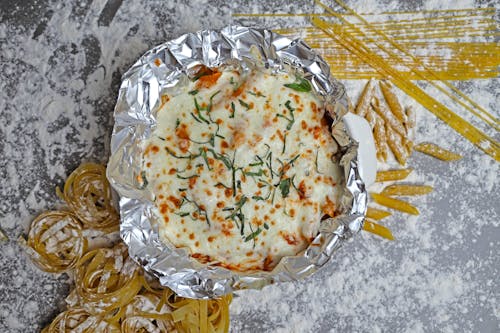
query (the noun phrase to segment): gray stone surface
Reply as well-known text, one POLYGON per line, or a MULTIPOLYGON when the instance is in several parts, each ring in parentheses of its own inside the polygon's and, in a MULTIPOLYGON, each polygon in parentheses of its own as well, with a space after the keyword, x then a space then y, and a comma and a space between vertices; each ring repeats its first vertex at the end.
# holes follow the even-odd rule
MULTIPOLYGON (((61 206, 54 191, 74 168, 84 161, 106 162, 109 152, 109 139, 112 128, 112 112, 122 74, 140 55, 151 47, 185 32, 206 28, 219 28, 231 22, 272 27, 304 24, 305 20, 232 18, 232 12, 306 11, 312 8, 312 2, 277 1, 249 4, 244 1, 126 1, 116 0, 48 1, 14 1, 0 0, 0 166, 0 226, 11 239, 0 244, 0 332, 37 332, 61 310, 71 282, 66 275, 56 276, 39 271, 28 260, 16 239, 28 230, 29 223, 39 212, 61 206)), ((412 180, 434 184, 436 191, 426 198, 411 199, 422 210, 418 221, 396 213, 387 223, 397 237, 397 242, 385 242, 364 233, 343 248, 328 267, 306 281, 268 287, 262 291, 242 291, 232 305, 232 332, 350 332, 415 332, 500 332, 499 283, 499 202, 498 163, 486 156, 424 110, 419 110, 418 139, 433 141, 460 151, 465 159, 450 165, 415 153, 409 164, 419 172, 412 180)), ((498 79, 471 83, 465 86, 467 92, 498 117, 498 79)), ((433 3, 406 1, 399 5, 392 2, 391 8, 410 9, 433 3)), ((354 95, 359 94, 359 87, 349 82, 354 95)), ((464 2, 462 7, 470 7, 474 4, 464 2)), ((498 7, 498 0, 487 4, 498 7)))

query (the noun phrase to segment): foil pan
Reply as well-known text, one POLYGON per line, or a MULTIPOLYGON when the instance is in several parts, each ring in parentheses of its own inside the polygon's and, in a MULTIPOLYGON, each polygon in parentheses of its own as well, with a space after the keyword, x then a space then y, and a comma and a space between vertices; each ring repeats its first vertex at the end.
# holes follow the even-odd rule
POLYGON ((114 113, 115 123, 111 141, 111 155, 107 170, 107 177, 120 196, 119 202, 121 218, 120 233, 123 240, 128 246, 130 255, 150 273, 157 277, 162 285, 170 288, 183 297, 203 299, 215 298, 236 290, 252 288, 259 289, 270 284, 302 279, 311 275, 327 263, 342 243, 361 228, 366 210, 367 195, 364 184, 359 175, 357 156, 357 143, 350 139, 344 130, 341 118, 347 111, 347 99, 343 86, 332 77, 327 63, 300 39, 293 40, 270 31, 239 26, 229 26, 219 31, 207 30, 187 34, 158 46, 144 54, 124 75, 114 113), (187 249, 170 247, 160 240, 156 221, 155 206, 148 191, 142 190, 136 179, 140 172, 142 154, 141 142, 149 137, 155 127, 155 113, 160 104, 160 95, 186 82, 190 68, 202 64, 212 68, 231 63, 238 63, 244 70, 258 65, 278 72, 291 67, 302 73, 325 102, 325 108, 333 117, 332 135, 340 146, 339 162, 344 169, 345 177, 345 193, 342 199, 342 215, 322 221, 318 234, 306 250, 295 256, 284 257, 272 271, 235 272, 224 268, 202 264, 189 256, 187 249))

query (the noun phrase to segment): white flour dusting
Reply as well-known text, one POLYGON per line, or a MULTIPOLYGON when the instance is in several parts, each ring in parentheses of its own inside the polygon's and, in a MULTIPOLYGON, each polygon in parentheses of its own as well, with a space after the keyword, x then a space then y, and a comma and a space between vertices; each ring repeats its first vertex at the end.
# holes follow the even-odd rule
MULTIPOLYGON (((3 158, 0 162, 0 175, 7 181, 0 189, 0 225, 12 241, 0 246, 0 332, 37 331, 61 310, 62 300, 68 293, 68 277, 42 273, 33 266, 16 243, 17 237, 28 229, 30 221, 41 211, 62 206, 54 194, 55 185, 61 185, 71 170, 84 161, 104 162, 108 159, 113 110, 121 75, 145 50, 180 34, 202 28, 219 28, 231 22, 275 28, 307 24, 306 19, 272 18, 231 18, 232 12, 305 12, 313 10, 312 2, 277 1, 272 3, 216 1, 143 1, 123 2, 113 16, 108 4, 121 1, 85 0, 61 2, 34 1, 32 5, 7 8, 0 24, 0 150, 3 158), (100 15, 104 11, 114 18, 110 20, 100 15)), ((363 232, 342 248, 327 267, 305 281, 266 287, 263 291, 241 291, 231 304, 232 332, 459 332, 463 331, 486 332, 500 331, 499 274, 499 164, 483 153, 409 98, 400 94, 402 105, 413 105, 417 113, 416 142, 429 141, 463 154, 463 160, 452 163, 441 162, 415 152, 408 163, 415 170, 406 181, 433 185, 436 190, 426 197, 408 198, 422 213, 417 217, 396 213, 382 223, 393 231, 396 241, 389 242, 363 232)), ((359 12, 375 12, 404 10, 472 8, 479 5, 473 0, 445 1, 363 1, 347 2, 359 12)), ((458 87, 498 118, 499 79, 459 82, 458 87)), ((344 81, 350 96, 355 102, 366 81, 344 81)), ((499 6, 499 1, 489 1, 488 6, 499 6)))

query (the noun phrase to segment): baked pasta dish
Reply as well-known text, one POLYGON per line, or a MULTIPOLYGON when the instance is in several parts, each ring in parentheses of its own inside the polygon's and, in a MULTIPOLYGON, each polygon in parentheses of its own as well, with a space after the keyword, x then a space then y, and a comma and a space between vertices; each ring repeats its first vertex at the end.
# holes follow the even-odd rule
POLYGON ((335 156, 339 147, 330 134, 331 121, 322 106, 322 100, 314 92, 309 82, 293 71, 280 73, 254 69, 247 73, 228 66, 215 69, 199 67, 192 80, 175 91, 163 96, 157 114, 157 126, 143 145, 143 163, 139 181, 153 195, 158 214, 160 238, 176 247, 188 248, 192 257, 203 263, 225 267, 237 271, 260 270, 269 271, 285 256, 293 256, 306 248, 317 234, 322 218, 336 215, 342 193, 342 173, 335 156))

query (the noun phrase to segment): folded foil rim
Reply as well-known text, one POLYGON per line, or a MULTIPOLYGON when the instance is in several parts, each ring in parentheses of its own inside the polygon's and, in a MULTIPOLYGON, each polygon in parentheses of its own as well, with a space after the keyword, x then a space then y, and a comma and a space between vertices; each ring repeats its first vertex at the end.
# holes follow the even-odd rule
POLYGON ((327 63, 300 39, 290 39, 266 29, 257 29, 232 25, 219 30, 205 30, 186 34, 155 47, 144 54, 123 76, 114 113, 115 122, 111 140, 111 154, 107 169, 107 176, 112 186, 120 196, 120 235, 129 248, 129 255, 148 272, 157 277, 162 285, 170 288, 180 296, 199 299, 216 298, 236 290, 249 289, 260 289, 266 285, 302 279, 309 276, 325 265, 343 242, 352 237, 361 228, 366 211, 367 194, 358 170, 357 143, 350 139, 344 128, 341 119, 348 109, 344 86, 332 77, 327 63), (339 145, 341 154, 339 162, 344 171, 345 189, 341 204, 344 209, 341 215, 322 221, 319 232, 307 249, 296 256, 283 257, 277 266, 271 271, 236 272, 225 268, 201 264, 189 256, 188 249, 169 247, 161 241, 156 222, 155 207, 148 194, 141 189, 136 179, 140 172, 142 154, 141 142, 149 137, 155 126, 155 113, 160 104, 162 92, 182 84, 186 79, 188 70, 199 64, 214 67, 235 62, 279 70, 289 65, 302 73, 325 102, 325 107, 333 117, 332 135, 339 145))

